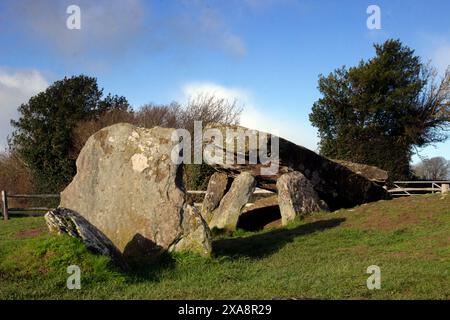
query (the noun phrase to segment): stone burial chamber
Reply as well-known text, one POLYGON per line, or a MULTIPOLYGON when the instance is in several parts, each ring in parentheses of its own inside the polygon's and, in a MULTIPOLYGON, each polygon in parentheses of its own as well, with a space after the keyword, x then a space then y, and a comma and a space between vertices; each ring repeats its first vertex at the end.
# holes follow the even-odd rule
POLYGON ((238 126, 211 124, 206 128, 215 130, 215 134, 208 134, 209 139, 204 139, 205 147, 210 153, 204 155, 205 161, 219 172, 211 177, 202 207, 202 215, 211 229, 222 229, 233 231, 240 227, 249 230, 257 230, 262 228, 287 225, 297 217, 301 218, 313 212, 336 210, 345 207, 353 207, 363 203, 390 198, 385 189, 360 172, 349 168, 349 164, 344 165, 328 159, 282 138, 262 132, 238 126), (256 187, 276 192, 276 196, 249 204, 247 203, 256 187), (269 175, 262 170, 274 164, 278 169, 269 175), (244 133, 244 141, 238 141, 237 131, 244 133), (229 178, 234 179, 228 191, 226 182, 229 178), (261 156, 271 159, 271 163, 262 161, 261 156), (230 163, 227 159, 234 159, 230 163), (230 149, 230 145, 235 147, 230 149))
POLYGON ((205 143, 212 154, 224 154, 223 158, 229 157, 236 160, 230 163, 225 161, 221 158, 210 156, 205 157, 205 161, 218 171, 226 173, 234 178, 244 172, 248 172, 255 178, 257 187, 277 192, 278 179, 284 174, 295 171, 301 173, 328 208, 333 211, 342 208, 350 208, 365 203, 385 199, 389 199, 389 195, 383 187, 359 173, 341 164, 319 155, 313 151, 271 134, 249 129, 239 126, 228 126, 217 124, 208 125, 208 129, 215 129, 220 132, 222 136, 209 139, 205 143), (227 147, 233 138, 228 132, 240 130, 248 135, 241 149, 235 148, 231 150, 227 147), (262 169, 268 167, 276 163, 277 170, 272 174, 265 174, 262 169), (268 164, 264 164, 260 157, 266 153, 269 153, 268 157, 273 160, 268 164), (257 163, 250 163, 251 154, 258 155, 257 163), (250 139, 258 141, 258 143, 249 144, 250 139), (237 159, 245 159, 245 163, 238 163, 237 159))
MULTIPOLYGON (((73 180, 61 194, 60 207, 47 213, 45 217, 50 230, 80 238, 91 250, 108 255, 121 266, 138 265, 155 259, 165 251, 183 252, 188 251, 208 257, 211 253, 211 230, 234 231, 240 227, 253 231, 265 226, 284 226, 297 217, 301 218, 313 212, 333 210, 388 198, 386 190, 363 176, 339 164, 286 140, 270 135, 255 146, 244 141, 245 149, 224 149, 225 143, 218 143, 217 139, 202 139, 204 150, 220 151, 234 159, 241 157, 248 160, 251 152, 261 155, 261 146, 270 151, 270 159, 276 162, 277 171, 269 175, 262 168, 267 165, 261 162, 229 163, 210 156, 205 151, 205 161, 217 170, 211 177, 200 209, 188 204, 182 180, 182 163, 172 160, 173 151, 179 147, 180 141, 174 138, 175 129, 157 127, 146 129, 123 123, 102 129, 90 137, 81 151, 76 162, 77 173, 73 180), (269 199, 251 200, 256 187, 276 192, 269 199), (274 139, 278 139, 279 149, 271 148, 275 145, 274 139)), ((212 125, 221 132, 245 127, 212 125)), ((252 130, 253 135, 267 134, 252 130)))
POLYGON ((243 172, 234 179, 228 191, 225 183, 220 184, 227 176, 223 173, 215 173, 210 179, 202 207, 202 214, 211 229, 234 231, 238 228, 253 231, 268 227, 285 226, 298 217, 302 218, 311 213, 329 210, 327 204, 321 200, 305 176, 298 172, 294 171, 280 176, 277 182, 277 195, 272 195, 259 199, 252 203, 248 203, 256 187, 256 179, 248 172, 243 172))
POLYGON ((275 193, 270 193, 258 198, 255 194, 250 201, 242 210, 237 223, 237 228, 249 231, 257 231, 265 229, 273 229, 282 227, 282 224, 280 208, 278 202, 278 197, 275 193))
POLYGON ((363 203, 390 198, 384 188, 365 176, 345 166, 321 156, 303 147, 276 136, 238 126, 226 126, 218 124, 211 124, 206 129, 214 129, 215 133, 203 142, 209 153, 204 155, 205 161, 219 172, 211 177, 202 207, 202 215, 211 229, 222 229, 233 231, 240 227, 249 230, 254 230, 281 225, 285 226, 297 217, 301 218, 313 212, 336 210, 345 207, 353 207, 363 203), (256 187, 273 191, 278 195, 246 205, 256 187), (274 164, 278 169, 269 175, 263 170, 274 164), (239 131, 243 132, 245 141, 239 141, 235 133, 239 131), (234 179, 228 191, 226 179, 234 179), (266 156, 272 163, 262 161, 260 156, 266 156), (257 161, 251 162, 250 159, 254 159, 256 154, 257 161), (234 159, 230 163, 227 159, 234 159), (230 145, 235 147, 230 149, 230 145))
POLYGON ((62 232, 69 230, 80 230, 76 233, 67 232, 73 236, 79 236, 85 243, 96 242, 105 242, 107 250, 100 250, 116 259, 118 252, 126 263, 133 264, 150 261, 165 251, 189 251, 208 256, 211 251, 211 240, 210 231, 197 209, 187 204, 184 189, 182 185, 182 167, 172 162, 170 157, 174 144, 171 139, 173 129, 156 127, 151 129, 139 128, 129 124, 117 124, 101 130, 89 138, 76 161, 77 173, 73 180, 61 194, 60 208, 46 214, 46 219, 50 229, 62 232), (65 212, 71 212, 67 220, 65 212), (82 216, 83 220, 77 219, 71 218, 82 216))

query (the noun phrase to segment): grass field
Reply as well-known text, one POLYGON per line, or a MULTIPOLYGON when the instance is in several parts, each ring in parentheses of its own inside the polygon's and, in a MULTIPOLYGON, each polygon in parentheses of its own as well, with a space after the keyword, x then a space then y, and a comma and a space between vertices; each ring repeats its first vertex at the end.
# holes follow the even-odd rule
POLYGON ((55 236, 48 233, 42 217, 13 218, 6 222, 0 220, 0 299, 121 299, 251 299, 294 298, 347 299, 450 299, 450 197, 443 198, 439 195, 428 195, 379 202, 333 213, 322 213, 294 223, 284 229, 254 233, 239 231, 231 238, 216 239, 213 244, 215 257, 207 259, 192 255, 167 255, 160 264, 132 274, 124 274, 110 267, 106 258, 89 253, 80 242, 67 236, 55 236), (67 266, 75 264, 81 267, 81 290, 70 290, 66 289, 67 266), (381 290, 368 290, 366 286, 367 268, 370 264, 381 267, 381 290))

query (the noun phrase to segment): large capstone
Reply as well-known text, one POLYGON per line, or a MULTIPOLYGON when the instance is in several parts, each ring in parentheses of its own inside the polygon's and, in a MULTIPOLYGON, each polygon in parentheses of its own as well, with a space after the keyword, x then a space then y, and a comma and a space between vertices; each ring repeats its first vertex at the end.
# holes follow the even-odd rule
POLYGON ((205 161, 219 171, 223 171, 232 176, 245 172, 251 173, 256 179, 258 187, 269 190, 277 191, 276 182, 282 174, 294 171, 300 172, 308 179, 320 198, 326 202, 331 210, 347 207, 352 207, 365 203, 389 198, 387 191, 381 186, 342 165, 320 155, 308 149, 276 136, 262 132, 238 126, 229 126, 217 124, 211 124, 205 130, 213 129, 204 141, 204 148, 208 151, 205 157, 205 161), (246 141, 239 141, 232 135, 243 131, 246 141), (224 159, 234 159, 234 161, 224 161, 224 159), (257 158, 257 162, 250 160, 257 158), (272 167, 272 170, 266 170, 272 167))
POLYGON ((139 128, 129 124, 118 124, 103 129, 91 136, 83 148, 77 160, 77 173, 70 185, 61 193, 61 207, 67 208, 79 214, 104 234, 127 260, 134 260, 156 255, 165 250, 191 251, 207 256, 211 250, 209 230, 198 212, 186 204, 184 190, 182 185, 181 172, 182 167, 171 160, 171 153, 178 141, 172 142, 173 129, 156 127, 151 129, 139 128))
POLYGON ((358 174, 363 176, 372 181, 384 185, 388 181, 389 177, 388 172, 377 167, 364 164, 356 163, 348 161, 340 160, 332 160, 346 167, 352 171, 358 174))

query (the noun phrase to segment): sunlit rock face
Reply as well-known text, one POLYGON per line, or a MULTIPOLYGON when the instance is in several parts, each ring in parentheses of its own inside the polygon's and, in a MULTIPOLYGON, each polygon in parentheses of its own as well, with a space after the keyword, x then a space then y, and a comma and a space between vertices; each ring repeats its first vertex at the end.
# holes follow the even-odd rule
POLYGON ((307 178, 299 172, 295 171, 281 175, 277 182, 278 200, 281 215, 282 225, 286 225, 297 217, 302 218, 313 212, 328 211, 328 206, 324 201, 320 199, 307 178))
POLYGON ((77 160, 77 173, 70 185, 62 192, 60 206, 77 212, 102 232, 113 243, 126 259, 132 259, 156 255, 165 250, 193 251, 208 256, 211 249, 209 230, 198 211, 185 203, 185 193, 182 185, 181 168, 171 160, 171 153, 176 143, 171 140, 173 129, 156 127, 151 129, 140 128, 129 124, 117 124, 100 130, 88 139, 77 160))
POLYGON ((217 209, 212 212, 212 217, 208 224, 211 229, 221 229, 231 231, 235 231, 237 226, 238 220, 242 210, 249 200, 255 189, 256 183, 255 179, 249 172, 243 172, 235 178, 229 190, 222 199, 217 209))

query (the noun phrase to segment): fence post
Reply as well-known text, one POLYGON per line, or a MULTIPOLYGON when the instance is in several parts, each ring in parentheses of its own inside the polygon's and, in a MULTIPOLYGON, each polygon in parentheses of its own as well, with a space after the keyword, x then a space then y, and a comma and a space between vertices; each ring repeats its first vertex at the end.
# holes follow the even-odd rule
POLYGON ((3 216, 4 220, 8 220, 9 216, 8 215, 8 210, 7 195, 6 191, 2 190, 1 192, 2 204, 2 208, 3 216))
POLYGON ((450 185, 448 184, 442 184, 441 188, 441 192, 442 194, 446 194, 449 193, 450 185))

